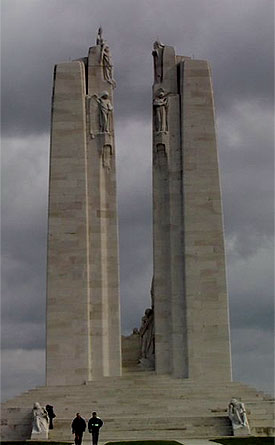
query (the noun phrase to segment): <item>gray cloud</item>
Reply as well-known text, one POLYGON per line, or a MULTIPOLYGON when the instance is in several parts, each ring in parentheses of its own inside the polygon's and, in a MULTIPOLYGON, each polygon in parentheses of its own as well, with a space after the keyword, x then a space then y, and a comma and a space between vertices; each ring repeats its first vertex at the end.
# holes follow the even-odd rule
POLYGON ((2 0, 2 149, 3 190, 2 195, 2 278, 3 356, 4 364, 2 397, 9 397, 29 387, 43 383, 43 352, 45 333, 45 289, 49 132, 53 65, 58 62, 86 56, 89 46, 93 45, 97 29, 100 23, 111 46, 117 84, 115 95, 115 111, 120 238, 122 326, 124 334, 139 325, 144 309, 151 303, 149 294, 152 272, 151 127, 152 42, 159 36, 162 41, 176 47, 177 53, 208 59, 212 67, 217 117, 226 232, 234 376, 271 392, 273 385, 272 371, 273 257, 273 129, 273 4, 268 0, 241 0, 232 7, 231 0, 194 0, 187 5, 180 0, 165 1, 93 0, 37 1, 2 0), (27 361, 32 359, 38 368, 29 369, 27 361), (16 369, 16 373, 8 376, 8 366, 16 369), (254 362, 266 362, 265 370, 254 362))
POLYGON ((218 107, 227 107, 233 99, 255 97, 266 98, 272 107, 273 63, 273 4, 268 0, 249 0, 241 2, 233 8, 230 1, 219 2, 212 0, 206 2, 195 0, 184 7, 182 1, 174 0, 169 8, 166 1, 157 2, 117 0, 115 3, 108 0, 89 2, 85 0, 77 3, 73 1, 21 2, 14 0, 3 0, 2 81, 3 130, 9 134, 38 133, 49 129, 50 98, 53 67, 57 62, 86 56, 88 49, 94 42, 97 28, 100 22, 105 29, 105 34, 112 47, 116 78, 118 82, 117 95, 117 114, 124 118, 129 115, 130 108, 132 116, 148 119, 150 111, 149 91, 151 87, 152 70, 151 44, 158 35, 165 43, 175 46, 178 53, 209 59, 212 65, 218 107))
POLYGON ((25 349, 14 349, 10 350, 4 350, 1 355, 2 363, 1 378, 2 382, 1 391, 1 396, 3 400, 17 395, 21 392, 32 388, 36 386, 44 384, 45 375, 44 371, 45 367, 45 353, 43 350, 35 349, 29 351, 25 349))

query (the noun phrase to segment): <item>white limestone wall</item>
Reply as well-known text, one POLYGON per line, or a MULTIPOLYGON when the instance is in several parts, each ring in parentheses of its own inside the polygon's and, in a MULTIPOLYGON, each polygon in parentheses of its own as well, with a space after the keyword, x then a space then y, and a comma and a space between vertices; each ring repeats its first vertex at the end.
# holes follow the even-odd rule
POLYGON ((172 374, 176 377, 188 377, 187 363, 185 310, 184 287, 183 209, 182 189, 183 181, 180 118, 180 97, 177 82, 177 69, 175 53, 173 47, 165 47, 163 54, 163 81, 153 85, 153 96, 159 88, 163 88, 168 97, 168 132, 161 132, 153 131, 153 239, 154 261, 154 282, 155 302, 154 306, 155 320, 155 328, 156 372, 160 374, 167 373, 172 374))
POLYGON ((88 118, 90 131, 87 131, 87 180, 88 202, 89 266, 89 330, 90 352, 90 378, 94 379, 95 377, 121 375, 121 348, 120 315, 119 270, 118 243, 117 203, 115 149, 113 112, 111 118, 110 133, 100 133, 98 114, 98 106, 92 96, 96 94, 98 97, 104 91, 108 92, 110 100, 113 106, 113 86, 104 79, 102 67, 99 62, 100 46, 90 48, 88 60, 88 93, 90 104, 88 118), (104 166, 103 154, 104 146, 111 147, 110 166, 104 166))
POLYGON ((57 64, 55 72, 53 99, 50 173, 48 249, 47 334, 47 385, 78 384, 103 376, 115 376, 121 374, 121 352, 118 239, 114 131, 112 118, 109 132, 102 132, 99 123, 99 106, 93 95, 99 96, 104 91, 108 92, 113 103, 112 85, 104 79, 102 65, 99 59, 100 45, 90 48, 88 60, 57 64))
POLYGON ((207 62, 194 60, 181 56, 176 56, 172 47, 164 47, 163 60, 163 81, 154 83, 153 96, 159 88, 163 88, 168 97, 168 132, 153 131, 153 237, 154 259, 154 293, 156 368, 158 374, 171 374, 175 377, 188 377, 194 379, 231 380, 230 344, 224 249, 222 214, 215 130, 213 96, 210 75, 207 62))
POLYGON ((86 205, 85 165, 86 139, 85 86, 85 75, 84 64, 78 60, 74 62, 57 64, 55 71, 52 110, 52 122, 50 164, 48 239, 47 298, 47 338, 46 377, 48 385, 81 383, 88 378, 88 339, 87 258, 86 205))
POLYGON ((186 60, 181 65, 181 82, 183 146, 184 195, 185 271, 185 294, 187 309, 187 332, 189 367, 189 377, 194 379, 231 380, 231 360, 229 328, 227 286, 226 280, 223 221, 216 137, 213 95, 210 70, 207 61, 199 60, 186 60))

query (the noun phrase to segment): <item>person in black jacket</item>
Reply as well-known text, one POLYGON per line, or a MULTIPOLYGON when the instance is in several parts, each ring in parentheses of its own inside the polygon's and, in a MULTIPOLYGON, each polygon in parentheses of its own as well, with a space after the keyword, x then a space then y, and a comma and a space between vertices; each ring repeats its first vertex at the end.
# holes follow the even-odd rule
POLYGON ((75 434, 75 445, 81 445, 82 441, 82 437, 84 432, 86 428, 86 422, 80 415, 80 413, 77 413, 72 423, 72 434, 75 434))
POLYGON ((96 412, 93 412, 91 417, 88 422, 88 429, 91 434, 92 432, 92 441, 93 445, 97 445, 98 443, 99 431, 103 424, 103 421, 98 417, 96 412))
POLYGON ((49 405, 48 403, 45 408, 48 413, 49 421, 49 429, 53 429, 53 420, 56 416, 53 409, 53 406, 49 405))

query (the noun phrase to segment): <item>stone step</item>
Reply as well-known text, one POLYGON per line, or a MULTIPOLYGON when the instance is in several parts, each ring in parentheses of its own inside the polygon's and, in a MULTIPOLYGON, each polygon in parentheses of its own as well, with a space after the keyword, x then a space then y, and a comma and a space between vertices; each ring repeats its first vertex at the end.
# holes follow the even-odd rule
MULTIPOLYGON (((126 392, 131 393, 133 397, 140 395, 140 391, 142 391, 143 396, 153 397, 157 394, 167 393, 176 397, 182 396, 186 396, 194 398, 202 398, 202 396, 206 396, 210 398, 228 398, 229 395, 235 394, 237 388, 230 388, 219 391, 216 388, 211 390, 205 391, 198 387, 187 390, 182 387, 178 388, 171 384, 170 386, 164 388, 159 386, 157 387, 145 388, 141 386, 133 388, 124 388, 123 386, 116 388, 110 386, 103 388, 99 387, 95 388, 89 388, 88 386, 85 388, 80 387, 76 388, 67 387, 67 388, 45 389, 30 391, 14 398, 13 400, 17 400, 31 398, 36 394, 42 396, 52 397, 56 398, 65 396, 68 397, 88 397, 98 395, 106 395, 110 394, 110 388, 115 391, 122 394, 126 392)), ((263 395, 252 390, 241 390, 243 396, 263 399, 263 395)))
POLYGON ((128 377, 99 379, 101 380, 77 386, 38 387, 8 401, 2 405, 2 415, 3 439, 8 431, 12 440, 30 437, 31 413, 33 403, 37 401, 42 405, 49 403, 54 406, 57 417, 52 434, 65 440, 71 440, 70 425, 75 414, 78 410, 86 418, 90 417, 92 410, 96 410, 106 423, 102 432, 105 441, 119 439, 154 439, 179 438, 187 435, 191 437, 223 435, 230 435, 228 425, 219 423, 225 418, 228 423, 227 410, 228 402, 233 397, 241 397, 246 406, 250 425, 255 434, 272 431, 274 412, 274 401, 269 400, 270 396, 242 384, 229 382, 213 384, 173 379, 167 376, 145 375, 134 374, 128 377), (165 413, 170 420, 177 419, 169 431, 162 430, 159 423, 165 413), (126 422, 128 430, 122 430, 121 419, 131 419, 126 422), (141 425, 146 417, 149 426, 143 430, 141 425), (135 428, 139 430, 138 438, 135 435, 135 428), (211 424, 207 423, 207 419, 211 419, 211 424))
MULTIPOLYGON (((231 425, 227 417, 222 417, 213 419, 212 417, 193 417, 185 418, 179 417, 169 418, 165 417, 136 419, 137 418, 129 418, 125 417, 120 419, 106 419, 103 427, 101 431, 101 439, 107 440, 120 439, 124 440, 133 438, 133 434, 138 431, 138 438, 142 439, 159 438, 173 438, 178 437, 180 431, 186 438, 187 435, 191 437, 198 434, 204 435, 204 434, 221 435, 232 435, 231 425)), ((54 430, 52 430, 50 438, 54 440, 68 440, 71 435, 70 422, 62 421, 56 421, 54 430)))

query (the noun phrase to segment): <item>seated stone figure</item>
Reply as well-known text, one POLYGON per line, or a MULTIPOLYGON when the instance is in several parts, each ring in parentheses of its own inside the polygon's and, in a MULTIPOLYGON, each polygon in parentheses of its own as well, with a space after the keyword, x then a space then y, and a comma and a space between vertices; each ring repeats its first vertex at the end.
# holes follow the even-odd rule
POLYGON ((49 422, 49 417, 46 408, 40 406, 39 402, 35 402, 33 408, 33 418, 32 429, 31 440, 37 440, 46 439, 48 438, 49 422))
POLYGON ((250 433, 250 429, 249 424, 247 418, 245 407, 243 403, 234 398, 233 397, 229 404, 228 410, 229 414, 229 417, 231 421, 234 435, 249 435, 250 433))

